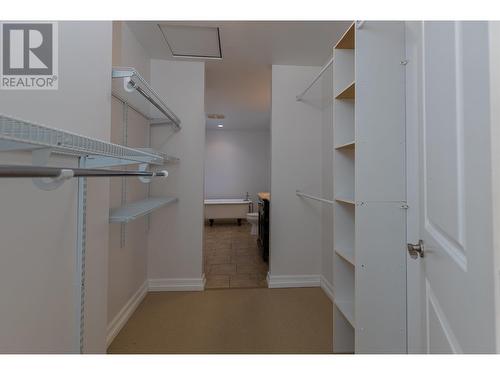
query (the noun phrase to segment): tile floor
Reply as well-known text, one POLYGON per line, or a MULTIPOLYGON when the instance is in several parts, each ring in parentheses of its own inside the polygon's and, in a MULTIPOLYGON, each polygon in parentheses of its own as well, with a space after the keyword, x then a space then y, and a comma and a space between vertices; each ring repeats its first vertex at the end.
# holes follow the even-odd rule
POLYGON ((268 266, 263 260, 257 246, 257 236, 250 235, 250 224, 244 222, 239 227, 236 222, 228 221, 216 221, 211 228, 207 223, 205 226, 204 249, 204 267, 206 279, 206 283, 205 287, 208 289, 227 288, 246 288, 267 287, 266 277, 268 270, 268 266))

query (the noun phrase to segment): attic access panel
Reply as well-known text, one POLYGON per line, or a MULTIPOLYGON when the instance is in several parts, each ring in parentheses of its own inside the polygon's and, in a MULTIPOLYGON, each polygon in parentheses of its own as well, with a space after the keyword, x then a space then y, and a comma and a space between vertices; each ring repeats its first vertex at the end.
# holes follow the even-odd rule
POLYGON ((209 27, 157 24, 171 52, 173 57, 190 58, 222 59, 222 53, 219 27, 209 27))

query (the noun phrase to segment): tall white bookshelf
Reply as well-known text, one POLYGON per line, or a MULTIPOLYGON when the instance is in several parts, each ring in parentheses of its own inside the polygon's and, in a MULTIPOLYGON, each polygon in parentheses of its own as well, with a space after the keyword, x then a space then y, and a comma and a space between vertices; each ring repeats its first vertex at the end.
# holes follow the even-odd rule
POLYGON ((333 51, 334 60, 333 75, 334 111, 334 149, 333 153, 334 181, 334 261, 333 269, 335 297, 334 302, 334 352, 341 353, 354 353, 355 331, 355 311, 354 307, 355 295, 355 174, 356 162, 355 111, 355 28, 353 23, 336 45, 333 51))
POLYGON ((334 293, 334 353, 391 353, 406 352, 406 266, 405 243, 406 232, 405 178, 404 55, 404 22, 367 21, 359 29, 354 22, 343 35, 334 47, 333 71, 334 113, 333 133, 334 241, 333 271, 334 293))

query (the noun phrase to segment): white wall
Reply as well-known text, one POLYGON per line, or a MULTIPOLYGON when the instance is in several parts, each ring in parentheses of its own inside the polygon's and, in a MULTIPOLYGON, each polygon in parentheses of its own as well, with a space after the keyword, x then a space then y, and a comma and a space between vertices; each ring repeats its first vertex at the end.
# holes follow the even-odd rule
POLYGON ((270 187, 270 131, 233 130, 207 130, 206 137, 205 180, 205 198, 243 198, 248 191, 252 200, 256 203, 258 192, 269 191, 270 187))
MULTIPOLYGON (((108 292, 108 327, 109 341, 117 331, 117 323, 123 315, 119 314, 129 301, 144 284, 147 278, 147 244, 148 240, 147 225, 147 218, 143 217, 126 224, 110 224, 109 229, 108 292), (121 242, 121 229, 125 234, 125 241, 121 242)), ((150 79, 150 59, 125 22, 113 22, 113 66, 121 66, 134 67, 148 82, 150 79)), ((133 147, 147 147, 149 140, 149 122, 135 111, 129 108, 126 115, 127 120, 125 125, 124 116, 124 104, 113 97, 111 117, 112 121, 111 130, 111 139, 113 143, 124 144, 133 147)), ((113 178, 110 184, 110 208, 122 206, 122 192, 126 203, 148 198, 148 185, 142 183, 136 178, 113 178)), ((133 103, 146 112, 149 106, 148 102, 137 93, 132 93, 138 100, 133 103)), ((121 80, 115 80, 114 87, 122 85, 121 80)))
MULTIPOLYGON (((76 263, 76 221, 77 179, 65 183, 62 187, 49 192, 36 189, 29 180, 2 180, 0 184, 0 294, 2 298, 0 309, 0 352, 47 353, 68 353, 77 351, 77 333, 75 289, 76 263)), ((54 91, 0 91, 0 112, 43 124, 106 140, 110 138, 110 114, 111 22, 59 22, 59 89, 54 91)), ((85 352, 105 352, 107 267, 109 179, 88 179, 85 334, 85 352)), ((1 153, 0 163, 30 163, 31 156, 27 153, 15 155, 1 153)), ((54 157, 54 164, 75 165, 75 158, 54 157)))
POLYGON ((180 158, 180 163, 166 167, 170 173, 168 179, 152 182, 151 196, 174 196, 178 198, 178 202, 156 211, 152 215, 148 249, 148 275, 156 289, 164 289, 174 288, 180 284, 187 285, 191 288, 202 288, 202 250, 204 194, 203 187, 205 147, 204 75, 204 63, 196 62, 178 62, 159 60, 151 60, 151 78, 156 90, 182 122, 182 130, 174 133, 170 127, 156 127, 151 130, 152 147, 180 158))
POLYGON ((295 97, 308 85, 320 69, 315 67, 287 66, 274 65, 272 69, 272 112, 271 135, 271 198, 270 277, 271 283, 282 281, 286 283, 295 280, 302 280, 307 284, 307 280, 318 279, 321 272, 321 259, 322 239, 321 228, 322 210, 321 203, 297 197, 295 191, 299 189, 318 196, 322 196, 322 115, 315 102, 297 102, 295 97))
MULTIPOLYGON (((500 120, 500 110, 496 104, 490 107, 491 124, 493 125, 491 128, 492 170, 493 190, 493 217, 494 239, 495 273, 500 275, 500 128, 498 124, 500 120)), ((489 22, 490 63, 490 87, 491 103, 497 103, 500 98, 500 50, 496 47, 500 41, 500 22, 489 22)), ((497 353, 500 353, 500 277, 495 278, 495 301, 497 322, 496 323, 496 339, 497 353)))

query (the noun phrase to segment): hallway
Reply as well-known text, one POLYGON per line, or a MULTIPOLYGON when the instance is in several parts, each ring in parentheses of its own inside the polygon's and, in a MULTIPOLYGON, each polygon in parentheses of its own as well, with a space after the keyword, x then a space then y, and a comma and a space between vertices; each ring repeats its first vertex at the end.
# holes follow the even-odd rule
POLYGON ((302 288, 270 289, 260 288, 258 289, 233 289, 211 290, 200 292, 153 292, 148 294, 108 349, 109 354, 160 353, 183 353, 187 354, 206 353, 332 353, 332 303, 320 288, 302 288))

